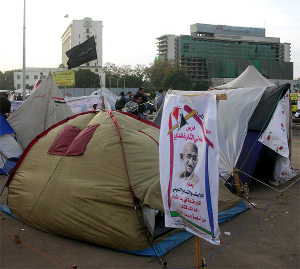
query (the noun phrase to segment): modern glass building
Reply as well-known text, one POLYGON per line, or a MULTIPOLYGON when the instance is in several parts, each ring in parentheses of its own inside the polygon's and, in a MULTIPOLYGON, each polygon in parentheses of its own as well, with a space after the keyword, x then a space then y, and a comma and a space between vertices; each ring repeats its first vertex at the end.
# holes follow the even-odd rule
POLYGON ((179 36, 171 35, 165 35, 157 38, 158 50, 158 60, 168 61, 169 60, 179 60, 182 65, 187 67, 187 72, 193 81, 199 81, 208 80, 212 78, 234 78, 238 76, 250 65, 254 65, 259 72, 269 79, 293 79, 293 64, 290 60, 290 43, 280 43, 280 38, 265 37, 265 28, 257 28, 239 27, 222 25, 200 24, 198 23, 190 26, 191 35, 183 35, 179 36))

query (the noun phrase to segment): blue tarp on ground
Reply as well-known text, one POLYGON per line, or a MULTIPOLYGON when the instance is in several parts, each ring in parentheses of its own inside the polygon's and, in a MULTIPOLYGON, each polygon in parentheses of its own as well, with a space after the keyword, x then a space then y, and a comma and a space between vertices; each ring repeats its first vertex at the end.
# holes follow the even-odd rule
MULTIPOLYGON (((136 255, 152 257, 159 257, 166 254, 174 248, 190 238, 193 234, 185 230, 179 232, 170 236, 160 243, 146 249, 139 251, 117 250, 123 252, 136 255)), ((247 206, 243 200, 240 204, 229 210, 224 211, 218 214, 218 219, 219 223, 224 222, 232 218, 242 212, 249 208, 247 206)), ((8 214, 17 219, 12 213, 5 203, 0 208, 0 210, 8 214)))
MULTIPOLYGON (((128 253, 137 255, 153 257, 165 255, 168 252, 188 239, 194 235, 186 230, 182 230, 182 231, 175 234, 169 237, 163 241, 152 247, 140 251, 136 251, 118 250, 120 251, 128 253)), ((219 224, 231 219, 232 218, 242 212, 248 209, 248 208, 244 201, 241 202, 241 203, 234 207, 228 210, 222 212, 218 214, 218 220, 219 224)))

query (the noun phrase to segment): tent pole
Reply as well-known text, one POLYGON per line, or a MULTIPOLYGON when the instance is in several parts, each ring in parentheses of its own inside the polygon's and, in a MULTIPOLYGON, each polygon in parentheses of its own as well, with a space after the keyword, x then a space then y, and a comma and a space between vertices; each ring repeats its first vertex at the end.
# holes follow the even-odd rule
POLYGON ((23 101, 27 100, 26 99, 26 65, 25 54, 26 56, 25 49, 25 28, 26 30, 25 25, 25 11, 26 1, 24 0, 24 6, 23 29, 23 68, 22 72, 23 76, 23 86, 22 84, 23 92, 23 101))
POLYGON ((237 167, 234 167, 233 170, 234 181, 235 183, 237 194, 240 197, 242 197, 242 193, 244 193, 244 189, 243 187, 241 188, 239 177, 238 173, 239 171, 237 167))
POLYGON ((201 242, 200 237, 196 236, 195 237, 195 266, 196 268, 200 268, 201 264, 201 242))

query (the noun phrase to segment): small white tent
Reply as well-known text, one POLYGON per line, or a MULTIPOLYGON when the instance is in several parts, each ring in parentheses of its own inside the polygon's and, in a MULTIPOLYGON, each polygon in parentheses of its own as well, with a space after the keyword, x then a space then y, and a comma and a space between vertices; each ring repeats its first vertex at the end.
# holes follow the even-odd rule
POLYGON ((15 133, 14 131, 9 124, 2 114, 0 114, 0 174, 5 174, 7 175, 16 164, 19 158, 23 151, 20 147, 18 143, 15 139, 15 133))
POLYGON ((213 89, 220 90, 226 90, 231 89, 246 88, 267 87, 274 86, 276 85, 272 83, 268 80, 261 74, 257 70, 253 65, 251 65, 247 67, 247 68, 241 75, 232 81, 226 84, 219 86, 218 86, 213 89))
POLYGON ((64 99, 51 74, 49 75, 40 85, 24 102, 16 111, 11 114, 7 120, 15 132, 22 147, 25 149, 30 142, 39 134, 51 126, 68 117, 74 115, 64 99))

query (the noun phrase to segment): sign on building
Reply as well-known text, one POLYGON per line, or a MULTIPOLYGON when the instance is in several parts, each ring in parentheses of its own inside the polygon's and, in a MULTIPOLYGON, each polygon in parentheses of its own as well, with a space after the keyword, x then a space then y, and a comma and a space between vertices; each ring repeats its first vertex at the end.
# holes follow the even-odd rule
POLYGON ((73 71, 59 71, 57 72, 53 72, 53 77, 58 87, 59 86, 71 86, 75 85, 75 72, 73 71))

